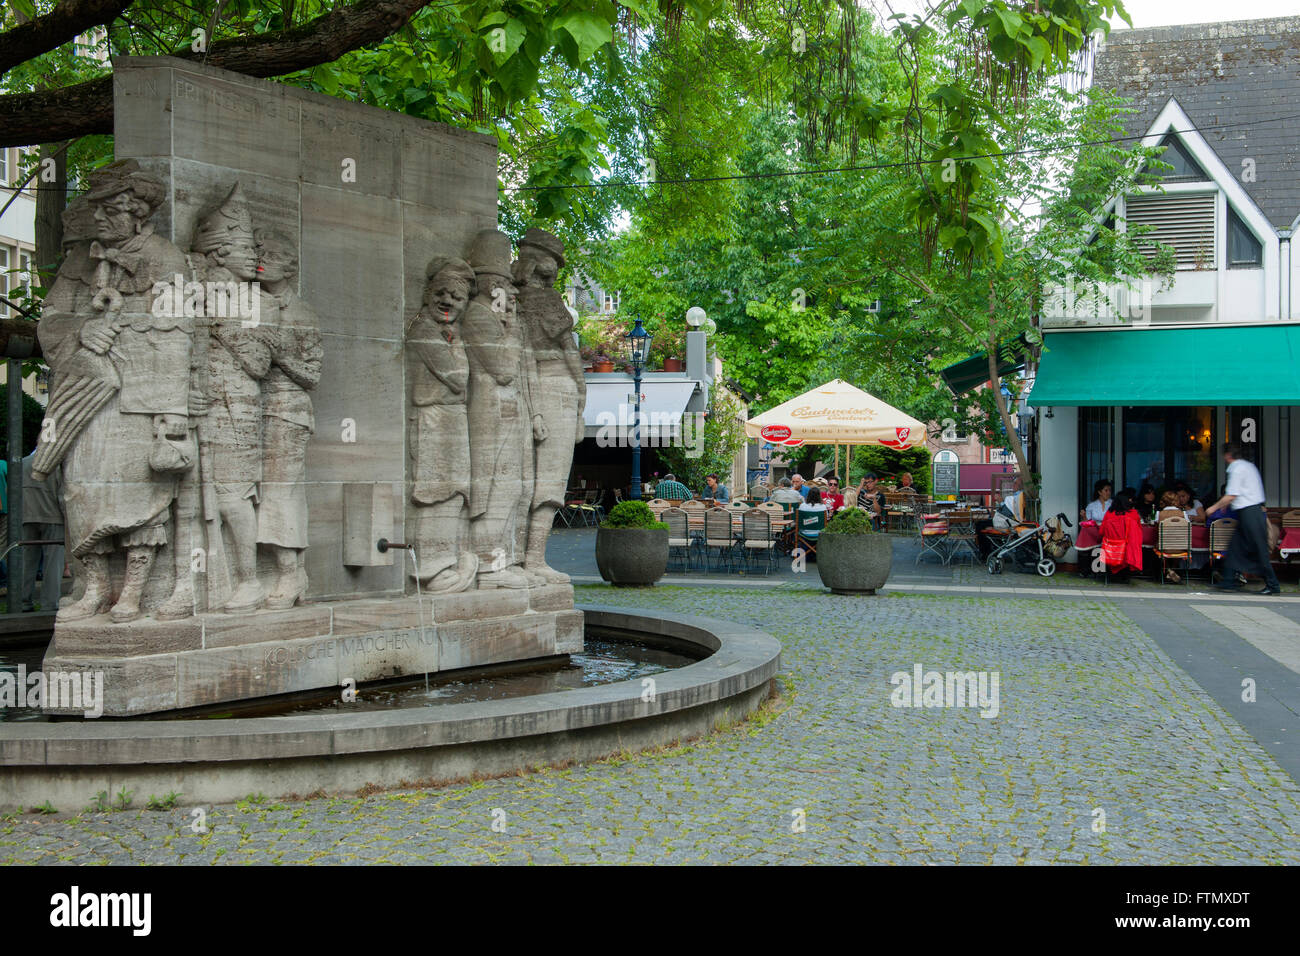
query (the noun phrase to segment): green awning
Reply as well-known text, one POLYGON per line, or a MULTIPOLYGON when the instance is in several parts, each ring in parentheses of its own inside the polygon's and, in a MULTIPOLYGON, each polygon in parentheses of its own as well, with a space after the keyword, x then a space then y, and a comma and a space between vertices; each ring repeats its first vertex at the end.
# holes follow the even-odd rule
MULTIPOLYGON (((942 369, 940 375, 955 396, 959 396, 989 381, 987 352, 981 351, 959 362, 942 369)), ((1025 334, 1021 334, 1016 343, 1015 350, 1009 358, 1001 357, 997 368, 999 379, 1022 370, 1026 363, 1026 351, 1029 347, 1025 334)))
MULTIPOLYGON (((987 352, 980 352, 960 362, 942 369, 940 374, 954 395, 960 395, 987 382, 989 378, 987 352)), ((1024 367, 1025 363, 1022 355, 1017 362, 999 361, 998 372, 1000 378, 1020 370, 1024 367)))
POLYGON ((1300 325, 1158 329, 1151 328, 1077 332, 1058 332, 1045 334, 1042 357, 1028 404, 1034 407, 1063 406, 1103 406, 1300 405, 1300 325))

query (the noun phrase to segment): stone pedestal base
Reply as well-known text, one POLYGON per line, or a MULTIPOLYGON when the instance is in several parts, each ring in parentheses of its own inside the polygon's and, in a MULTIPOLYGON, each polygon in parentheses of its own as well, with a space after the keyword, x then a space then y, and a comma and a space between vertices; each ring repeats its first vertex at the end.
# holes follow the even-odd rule
MULTIPOLYGON (((104 716, 129 716, 265 697, 395 677, 581 652, 583 645, 582 613, 574 609, 571 585, 552 585, 527 589, 475 591, 449 595, 331 602, 242 615, 204 614, 179 622, 140 621, 116 626, 104 615, 80 622, 58 624, 43 665, 44 673, 103 673, 104 716)), ((50 708, 50 713, 82 713, 82 708, 50 708)))

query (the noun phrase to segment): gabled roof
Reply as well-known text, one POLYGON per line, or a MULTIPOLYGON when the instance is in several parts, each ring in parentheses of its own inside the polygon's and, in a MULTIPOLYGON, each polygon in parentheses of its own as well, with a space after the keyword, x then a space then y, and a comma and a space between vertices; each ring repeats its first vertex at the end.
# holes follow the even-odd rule
POLYGON ((1171 98, 1175 98, 1212 148, 1275 227, 1290 228, 1300 213, 1300 122, 1268 120, 1300 113, 1300 16, 1245 21, 1113 31, 1097 55, 1093 83, 1131 98, 1137 112, 1126 119, 1126 134, 1139 136, 1145 133, 1171 98), (1242 180, 1243 160, 1253 160, 1254 182, 1242 180))

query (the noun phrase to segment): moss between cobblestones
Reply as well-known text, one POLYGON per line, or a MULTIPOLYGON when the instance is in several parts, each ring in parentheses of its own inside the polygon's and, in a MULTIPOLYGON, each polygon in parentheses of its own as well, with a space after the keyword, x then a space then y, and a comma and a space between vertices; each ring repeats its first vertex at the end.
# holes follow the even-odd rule
POLYGON ((627 595, 580 586, 579 600, 724 618, 763 628, 783 642, 781 700, 731 731, 628 758, 363 797, 323 797, 277 809, 264 805, 208 808, 209 834, 189 832, 189 810, 6 820, 0 831, 0 862, 275 862, 616 863, 751 862, 1001 863, 1009 865, 1151 863, 1300 863, 1300 787, 1112 602, 992 597, 903 595, 870 606, 815 590, 669 587, 627 595), (894 708, 889 676, 916 663, 939 670, 999 670, 1002 709, 988 720, 968 710, 894 708), (1106 833, 1090 830, 1097 806, 1106 810, 1106 833), (807 818, 803 832, 792 830, 792 811, 807 818), (493 831, 494 810, 504 812, 504 830, 493 831))

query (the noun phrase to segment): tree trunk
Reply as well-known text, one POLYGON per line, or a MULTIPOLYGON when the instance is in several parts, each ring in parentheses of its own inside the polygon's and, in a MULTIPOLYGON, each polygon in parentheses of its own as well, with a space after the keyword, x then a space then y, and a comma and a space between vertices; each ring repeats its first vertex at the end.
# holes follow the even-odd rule
POLYGON ((988 364, 990 385, 993 390, 996 406, 1006 434, 1008 445, 1015 456, 1023 487, 1027 500, 1033 500, 1037 498, 1038 489, 1031 473, 1024 448, 1002 391, 998 371, 999 360, 998 353, 998 343, 993 321, 996 307, 992 281, 990 279, 989 312, 989 334, 986 352, 988 364))
POLYGON ((62 217, 67 201, 67 150, 62 143, 42 144, 40 151, 40 171, 36 176, 37 196, 35 223, 35 245, 34 264, 41 278, 39 284, 48 288, 61 260, 63 229, 62 217), (46 181, 44 171, 48 160, 52 161, 53 176, 51 181, 46 181))

